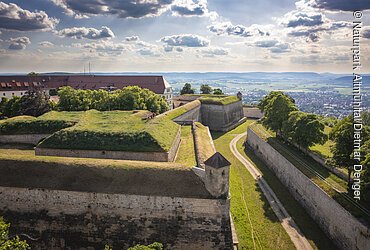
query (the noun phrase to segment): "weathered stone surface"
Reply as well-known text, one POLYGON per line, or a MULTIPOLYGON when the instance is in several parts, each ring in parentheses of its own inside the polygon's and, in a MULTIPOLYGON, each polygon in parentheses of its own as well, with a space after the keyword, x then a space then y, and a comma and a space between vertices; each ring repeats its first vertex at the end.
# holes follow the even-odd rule
POLYGON ((51 135, 49 134, 22 134, 18 135, 0 135, 0 143, 19 143, 36 145, 43 139, 51 135))
POLYGON ((370 245, 370 228, 363 224, 353 216, 307 177, 270 145, 249 128, 248 131, 247 143, 253 148, 255 152, 268 166, 288 189, 293 196, 306 210, 310 215, 334 242, 340 249, 367 249, 370 245))
POLYGON ((166 249, 232 249, 232 241, 229 212, 229 199, 198 199, 174 197, 129 195, 121 194, 110 194, 34 189, 7 187, 0 187, 0 211, 12 224, 11 232, 16 233, 25 233, 38 240, 29 242, 34 249, 103 249, 105 244, 112 244, 115 249, 123 249, 139 243, 148 244, 155 241, 162 242, 166 249))

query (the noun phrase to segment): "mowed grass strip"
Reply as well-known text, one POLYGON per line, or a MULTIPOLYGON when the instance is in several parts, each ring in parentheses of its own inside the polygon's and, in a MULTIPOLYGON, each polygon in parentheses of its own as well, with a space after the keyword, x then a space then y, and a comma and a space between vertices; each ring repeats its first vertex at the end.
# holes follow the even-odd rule
POLYGON ((212 138, 210 136, 208 132, 208 128, 200 123, 195 121, 196 139, 198 147, 198 154, 201 165, 202 164, 215 153, 215 150, 211 142, 212 138))
POLYGON ((192 126, 188 125, 186 126, 182 126, 181 131, 181 141, 180 145, 175 162, 181 164, 191 167, 196 165, 195 153, 193 136, 191 127, 192 126))
POLYGON ((290 195, 288 190, 279 180, 269 168, 254 154, 253 150, 249 146, 245 147, 244 144, 246 137, 244 137, 237 142, 237 147, 238 151, 256 167, 260 170, 264 178, 269 185, 272 189, 289 214, 295 221, 302 232, 308 240, 314 249, 337 249, 330 240, 314 221, 308 214, 302 206, 290 195))
POLYGON ((47 138, 37 146, 45 148, 73 149, 90 150, 104 150, 121 151, 144 152, 166 152, 171 148, 179 130, 180 126, 175 123, 166 117, 157 117, 147 120, 142 118, 150 111, 112 111, 102 112, 94 110, 90 110, 85 112, 84 116, 77 125, 59 131, 47 138))
POLYGON ((235 129, 225 133, 212 133, 217 151, 224 155, 231 163, 230 176, 231 210, 232 217, 235 225, 239 241, 239 249, 295 249, 294 245, 291 241, 288 235, 275 215, 269 204, 256 182, 242 163, 237 160, 229 149, 229 144, 236 135, 245 132, 249 124, 254 121, 249 120, 235 129))

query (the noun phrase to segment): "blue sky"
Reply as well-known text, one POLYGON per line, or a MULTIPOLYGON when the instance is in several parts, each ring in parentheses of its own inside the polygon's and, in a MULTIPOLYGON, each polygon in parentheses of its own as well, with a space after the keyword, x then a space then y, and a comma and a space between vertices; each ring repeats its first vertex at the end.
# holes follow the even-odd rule
POLYGON ((141 71, 151 72, 190 71, 307 71, 344 73, 352 71, 351 56, 353 10, 363 10, 361 45, 363 72, 369 73, 370 65, 370 1, 360 0, 279 0, 227 0, 119 0, 115 1, 103 0, 38 0, 14 1, 0 1, 0 72, 42 72, 59 71, 82 72, 84 67, 91 63, 93 71, 108 72, 141 71))

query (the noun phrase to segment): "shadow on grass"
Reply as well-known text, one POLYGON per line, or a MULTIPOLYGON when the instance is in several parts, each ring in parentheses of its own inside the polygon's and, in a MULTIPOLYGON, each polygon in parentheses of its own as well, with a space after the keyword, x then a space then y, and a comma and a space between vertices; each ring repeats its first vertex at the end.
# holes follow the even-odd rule
POLYGON ((213 140, 216 140, 226 134, 228 132, 220 132, 216 131, 218 132, 214 131, 211 131, 211 135, 213 140))
POLYGON ((0 149, 10 149, 27 150, 32 150, 34 149, 34 145, 30 144, 14 144, 16 143, 9 144, 11 143, 7 144, 0 143, 0 149))
POLYGON ((263 193, 263 192, 259 185, 256 182, 256 186, 255 190, 260 194, 260 200, 263 201, 263 205, 264 213, 265 217, 269 219, 270 221, 275 222, 279 222, 279 220, 275 214, 272 208, 267 200, 267 199, 263 193))
MULTIPOLYGON (((251 161, 255 163, 256 167, 260 170, 264 178, 268 184, 274 192, 289 214, 294 220, 304 235, 308 240, 313 242, 318 249, 337 249, 335 246, 304 209, 289 193, 288 189, 284 186, 274 174, 260 159, 247 144, 243 149, 245 154, 251 161)), ((271 208, 267 209, 264 207, 266 215, 270 213, 271 208)))

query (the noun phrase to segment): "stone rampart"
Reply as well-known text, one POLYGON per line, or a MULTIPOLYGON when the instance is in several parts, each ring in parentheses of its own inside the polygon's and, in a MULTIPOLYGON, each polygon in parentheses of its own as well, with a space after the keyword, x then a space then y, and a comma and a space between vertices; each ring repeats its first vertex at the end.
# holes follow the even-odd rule
POLYGON ((247 143, 253 148, 255 152, 267 165, 275 174, 279 179, 288 189, 293 196, 306 210, 310 215, 326 233, 340 249, 350 250, 355 249, 366 250, 370 244, 370 228, 363 224, 358 220, 314 183, 276 150, 269 144, 258 136, 252 129, 248 128, 247 143))
POLYGON ((21 134, 17 135, 0 135, 0 143, 14 143, 29 144, 36 145, 43 139, 51 135, 49 134, 21 134))
POLYGON ((11 232, 19 234, 27 234, 37 240, 29 241, 33 249, 103 249, 105 244, 111 244, 114 249, 125 249, 136 244, 148 244, 156 241, 163 243, 166 249, 232 249, 232 241, 229 211, 229 199, 206 199, 174 197, 95 193, 40 189, 19 188, 11 187, 0 187, 0 211, 6 219, 12 222, 11 232))

